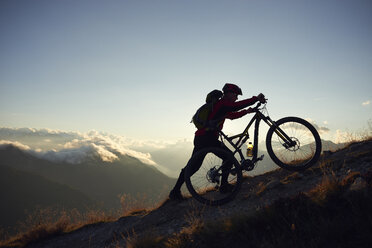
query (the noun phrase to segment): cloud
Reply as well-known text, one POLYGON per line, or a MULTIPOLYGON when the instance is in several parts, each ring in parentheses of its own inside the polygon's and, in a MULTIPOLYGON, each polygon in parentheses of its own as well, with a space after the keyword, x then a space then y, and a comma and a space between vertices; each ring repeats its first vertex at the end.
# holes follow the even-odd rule
POLYGON ((72 148, 63 149, 58 151, 53 149, 52 150, 44 151, 40 149, 32 149, 28 146, 21 143, 17 141, 15 143, 14 141, 0 140, 0 148, 10 145, 14 146, 35 156, 39 158, 45 159, 54 162, 64 162, 72 164, 78 164, 84 161, 88 158, 99 158, 105 162, 112 162, 120 158, 116 155, 109 151, 104 147, 93 144, 94 143, 90 144, 72 148))
POLYGON ((106 161, 113 161, 119 158, 113 153, 118 153, 122 155, 126 155, 134 157, 138 159, 142 162, 151 165, 157 165, 151 158, 151 154, 147 153, 140 152, 130 149, 126 139, 122 137, 98 132, 96 131, 91 131, 78 138, 73 139, 69 142, 65 143, 64 148, 69 149, 78 148, 84 146, 88 146, 93 145, 96 152, 100 155, 102 159, 106 159, 106 161))
POLYGON ((17 141, 0 140, 0 148, 4 147, 5 146, 11 145, 16 147, 22 150, 28 150, 32 149, 28 146, 21 143, 17 141))
MULTIPOLYGON (((316 122, 309 118, 306 118, 307 121, 310 122, 319 133, 319 134, 323 134, 329 132, 330 130, 330 129, 324 126, 320 126, 317 124, 316 123, 316 122)), ((322 123, 326 124, 329 122, 326 121, 322 123)))
POLYGON ((11 144, 16 146, 23 150, 27 150, 40 157, 53 161, 73 163, 73 164, 80 163, 85 159, 94 156, 98 156, 102 161, 111 162, 119 159, 118 155, 127 155, 138 159, 145 164, 153 165, 157 165, 152 159, 150 153, 139 152, 129 148, 130 142, 124 137, 112 135, 100 132, 94 130, 86 133, 58 131, 60 130, 24 128, 0 128, 0 138, 3 144, 11 144))
POLYGON ((362 106, 366 106, 370 105, 370 100, 368 100, 364 102, 363 101, 362 106))
POLYGON ((44 159, 56 162, 66 162, 72 164, 78 164, 84 162, 88 158, 94 158, 98 157, 105 162, 112 162, 118 159, 117 155, 105 149, 104 147, 98 146, 94 144, 90 144, 90 145, 56 151, 57 150, 52 150, 45 152, 41 151, 37 152, 34 152, 35 155, 44 159))
POLYGON ((9 128, 3 127, 1 128, 0 129, 0 137, 8 136, 17 137, 25 136, 34 137, 51 137, 55 136, 69 138, 81 135, 79 132, 69 132, 57 130, 48 129, 44 128, 43 129, 25 128, 9 128))
POLYGON ((59 149, 63 148, 64 143, 76 138, 79 138, 82 134, 78 132, 67 132, 58 130, 44 129, 22 128, 8 128, 2 127, 4 128, 0 128, 0 139, 5 140, 13 141, 17 141, 29 146, 30 148, 35 149, 48 150, 55 149, 59 149))

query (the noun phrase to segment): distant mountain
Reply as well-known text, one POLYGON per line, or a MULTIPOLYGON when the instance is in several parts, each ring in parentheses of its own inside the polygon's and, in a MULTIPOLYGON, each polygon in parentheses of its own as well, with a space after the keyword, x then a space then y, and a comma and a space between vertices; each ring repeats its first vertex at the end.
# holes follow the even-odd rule
POLYGON ((124 194, 129 194, 135 197, 139 195, 146 195, 148 201, 156 201, 163 198, 169 191, 170 187, 174 184, 175 180, 166 176, 152 166, 144 164, 137 159, 132 157, 118 154, 119 160, 112 162, 104 162, 98 157, 92 157, 79 164, 74 164, 54 162, 38 158, 11 145, 7 145, 0 148, 0 165, 4 165, 19 170, 39 175, 56 182, 67 185, 80 191, 94 200, 100 202, 105 209, 116 209, 120 207, 119 195, 124 194))
POLYGON ((343 148, 346 147, 347 144, 345 143, 337 143, 337 144, 331 141, 327 140, 322 140, 322 151, 335 151, 343 148))
POLYGON ((24 220, 26 216, 26 211, 31 212, 38 207, 44 208, 49 207, 63 209, 71 209, 75 208, 79 210, 83 210, 94 205, 94 201, 82 193, 65 185, 53 182, 40 176, 10 168, 6 166, 0 166, 0 197, 1 201, 0 208, 0 227, 4 227, 13 226, 18 221, 24 220))

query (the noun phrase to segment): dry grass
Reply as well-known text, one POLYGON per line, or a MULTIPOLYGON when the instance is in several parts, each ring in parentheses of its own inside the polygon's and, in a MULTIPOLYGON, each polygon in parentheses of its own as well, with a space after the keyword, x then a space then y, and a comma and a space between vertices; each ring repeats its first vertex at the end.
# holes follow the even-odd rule
POLYGON ((351 172, 343 178, 340 182, 340 183, 342 186, 346 186, 350 185, 354 182, 356 178, 361 177, 361 173, 357 171, 353 172, 351 172))
POLYGON ((158 235, 156 231, 154 230, 150 230, 143 234, 139 237, 136 233, 133 233, 130 237, 126 238, 126 247, 129 248, 143 248, 148 247, 146 248, 153 247, 165 247, 162 245, 164 242, 164 237, 158 235))
POLYGON ((117 218, 116 214, 106 212, 101 210, 88 210, 83 213, 75 209, 69 211, 63 210, 60 211, 50 208, 38 209, 28 215, 25 221, 18 223, 18 234, 10 237, 4 237, 0 244, 2 246, 12 246, 23 247, 30 243, 64 233, 70 232, 88 224, 98 223, 112 221, 116 220, 117 218))
POLYGON ((141 212, 145 211, 149 206, 155 204, 153 203, 148 203, 147 201, 148 197, 144 194, 140 195, 138 195, 135 197, 132 196, 127 194, 123 194, 118 196, 120 201, 121 207, 121 215, 123 216, 132 215, 141 212))
POLYGON ((256 195, 259 196, 266 190, 266 186, 265 183, 261 182, 257 185, 256 191, 256 195))
POLYGON ((319 203, 323 201, 329 194, 336 192, 340 190, 340 186, 338 178, 336 177, 334 173, 330 173, 332 174, 324 174, 322 178, 322 181, 318 185, 308 192, 308 195, 314 199, 314 201, 318 202, 319 203))
POLYGON ((289 184, 297 180, 301 179, 301 177, 298 172, 295 172, 287 176, 283 179, 280 182, 285 185, 285 184, 289 184))
MULTIPOLYGON (((64 233, 67 233, 78 229, 86 225, 114 221, 123 216, 143 214, 149 211, 149 202, 145 194, 136 198, 129 195, 120 195, 121 209, 114 211, 110 211, 98 209, 88 209, 83 212, 76 210, 78 209, 66 210, 59 210, 51 208, 37 209, 33 212, 28 214, 27 219, 17 224, 15 235, 9 235, 7 231, 3 229, 0 232, 0 246, 23 247, 30 243, 36 242, 48 238, 64 233)), ((153 207, 158 205, 160 203, 151 203, 153 207)))
POLYGON ((349 132, 345 132, 343 139, 343 142, 348 144, 352 144, 358 142, 372 140, 372 120, 369 120, 367 123, 367 127, 361 129, 353 132, 347 131, 349 132))

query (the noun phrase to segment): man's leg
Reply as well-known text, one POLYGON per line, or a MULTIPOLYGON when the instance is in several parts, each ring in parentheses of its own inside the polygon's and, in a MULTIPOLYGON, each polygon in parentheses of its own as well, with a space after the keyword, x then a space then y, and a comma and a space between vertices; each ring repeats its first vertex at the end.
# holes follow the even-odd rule
POLYGON ((223 193, 230 192, 233 188, 228 182, 228 178, 230 174, 233 164, 232 158, 233 160, 233 155, 230 149, 228 149, 225 145, 224 148, 230 155, 227 157, 221 159, 223 159, 222 174, 221 180, 220 191, 223 193))
MULTIPOLYGON (((194 147, 193 151, 192 156, 196 153, 202 149, 206 147, 223 147, 229 151, 230 152, 231 152, 227 147, 223 145, 223 143, 219 141, 217 137, 212 133, 207 135, 201 136, 195 136, 194 141, 194 147)), ((184 182, 185 172, 186 167, 182 169, 175 186, 174 187, 169 196, 172 199, 178 199, 182 198, 181 192, 180 190, 184 182)), ((204 158, 202 155, 199 159, 192 164, 190 164, 191 157, 187 165, 188 166, 192 166, 192 171, 191 175, 192 175, 197 172, 200 168, 203 162, 204 158)), ((222 182, 224 179, 227 183, 228 172, 230 171, 231 166, 231 164, 229 168, 228 165, 226 170, 227 172, 227 176, 225 180, 223 175, 222 178, 222 182)))
POLYGON ((180 191, 181 188, 184 182, 184 176, 185 168, 183 168, 180 173, 177 181, 173 189, 173 190, 180 191))
MULTIPOLYGON (((186 167, 184 167, 181 171, 177 181, 172 191, 170 192, 174 195, 175 194, 179 196, 181 193, 180 191, 182 186, 185 181, 185 171, 186 167)), ((192 170, 191 175, 192 175, 197 171, 198 171, 202 164, 204 157, 202 157, 197 160, 198 161, 193 161, 192 165, 190 162, 191 158, 186 166, 191 166, 192 170)), ((194 151, 199 151, 198 150, 198 149, 194 149, 194 151)), ((193 152, 193 153, 194 154, 196 152, 193 152)))
MULTIPOLYGON (((170 193, 169 197, 171 198, 169 199, 183 199, 181 192, 181 188, 184 182, 185 182, 184 177, 185 179, 185 172, 186 166, 188 166, 193 155, 197 152, 203 147, 200 143, 201 138, 195 137, 194 140, 194 147, 191 158, 187 164, 181 171, 177 181, 174 187, 170 193)), ((204 158, 202 158, 201 161, 198 161, 192 165, 191 166, 193 167, 193 171, 192 174, 194 174, 200 167, 204 158)))

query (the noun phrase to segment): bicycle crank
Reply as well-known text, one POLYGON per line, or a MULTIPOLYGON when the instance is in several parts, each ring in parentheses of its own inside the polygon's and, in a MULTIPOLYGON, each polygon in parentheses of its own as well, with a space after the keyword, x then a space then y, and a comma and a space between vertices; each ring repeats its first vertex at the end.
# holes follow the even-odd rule
POLYGON ((217 169, 215 168, 217 167, 215 167, 211 168, 207 173, 206 176, 207 180, 211 183, 215 183, 219 184, 219 181, 220 175, 217 169))
POLYGON ((264 156, 265 155, 261 155, 261 156, 252 160, 247 159, 242 162, 242 166, 243 170, 248 171, 250 171, 254 169, 256 163, 259 161, 263 160, 264 156))

